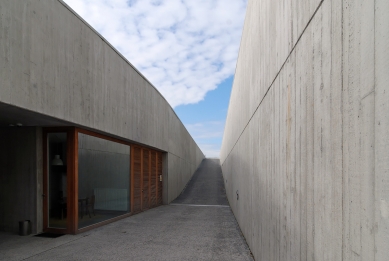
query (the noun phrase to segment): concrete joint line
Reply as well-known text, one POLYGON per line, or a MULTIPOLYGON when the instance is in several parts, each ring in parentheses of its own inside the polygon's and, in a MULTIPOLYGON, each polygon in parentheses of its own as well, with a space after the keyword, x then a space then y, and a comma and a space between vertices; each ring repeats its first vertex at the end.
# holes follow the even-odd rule
POLYGON ((71 243, 80 239, 89 236, 87 235, 83 236, 77 238, 73 240, 68 241, 53 247, 40 252, 32 255, 23 259, 21 259, 21 261, 29 259, 35 256, 37 256, 43 253, 47 252, 64 245, 71 243))
MULTIPOLYGON (((225 160, 220 164, 222 165, 227 158, 228 160, 228 158, 243 134, 251 121, 255 114, 266 97, 271 88, 281 72, 291 55, 294 51, 297 45, 305 32, 313 19, 318 11, 322 5, 324 1, 325 0, 321 0, 317 7, 312 15, 301 33, 297 39, 296 43, 295 43, 284 62, 281 66, 279 70, 268 88, 263 97, 254 111, 252 115, 242 131, 235 142, 230 151, 225 158, 225 160)), ((227 115, 228 117, 228 112, 227 115)))
POLYGON ((168 205, 179 206, 184 206, 199 207, 217 207, 226 208, 230 208, 230 206, 226 205, 205 205, 189 204, 182 204, 172 203, 174 204, 170 204, 168 205))

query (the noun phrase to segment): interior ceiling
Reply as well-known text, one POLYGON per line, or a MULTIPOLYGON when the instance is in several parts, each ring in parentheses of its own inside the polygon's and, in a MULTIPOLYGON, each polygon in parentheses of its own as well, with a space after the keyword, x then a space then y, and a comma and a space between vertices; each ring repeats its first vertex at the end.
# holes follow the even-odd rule
POLYGON ((138 142, 132 141, 119 136, 108 133, 95 129, 90 128, 73 123, 62 120, 49 116, 28 110, 11 105, 0 102, 0 127, 9 127, 11 124, 15 126, 20 123, 24 126, 40 126, 44 127, 57 126, 73 126, 80 127, 86 130, 90 130, 94 132, 98 133, 136 144, 140 144, 140 145, 161 151, 160 149, 145 145, 138 142))
POLYGON ((10 126, 10 124, 15 125, 20 123, 24 126, 69 126, 74 125, 62 120, 56 119, 56 118, 41 114, 24 109, 14 106, 2 103, 0 103, 0 127, 10 126))

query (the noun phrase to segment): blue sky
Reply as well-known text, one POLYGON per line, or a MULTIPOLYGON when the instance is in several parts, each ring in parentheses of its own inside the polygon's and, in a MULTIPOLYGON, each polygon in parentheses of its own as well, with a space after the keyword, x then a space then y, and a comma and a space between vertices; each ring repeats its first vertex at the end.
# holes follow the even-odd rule
POLYGON ((208 157, 218 157, 220 149, 224 126, 236 63, 246 8, 247 0, 63 0, 104 37, 136 67, 162 94, 173 108, 204 153, 208 157))
POLYGON ((222 82, 215 90, 208 92, 203 100, 195 104, 183 105, 175 107, 175 111, 190 133, 207 157, 219 157, 220 150, 228 108, 229 100, 233 82, 233 77, 231 76, 222 82))

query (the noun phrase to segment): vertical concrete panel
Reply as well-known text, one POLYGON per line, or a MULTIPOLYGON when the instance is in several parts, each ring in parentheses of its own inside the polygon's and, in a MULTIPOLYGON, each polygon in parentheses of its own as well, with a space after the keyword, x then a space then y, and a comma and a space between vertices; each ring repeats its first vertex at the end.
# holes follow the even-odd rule
POLYGON ((389 254, 388 246, 389 242, 389 152, 389 89, 388 85, 389 79, 389 52, 388 48, 389 44, 389 18, 388 14, 389 6, 389 2, 384 0, 375 0, 375 22, 374 20, 375 37, 374 45, 375 49, 375 91, 374 95, 375 103, 375 120, 374 124, 375 128, 375 144, 374 148, 375 164, 375 186, 374 190, 375 200, 374 222, 376 231, 374 236, 375 244, 375 256, 376 260, 386 260, 389 254))
POLYGON ((280 221, 281 209, 281 202, 282 198, 281 191, 281 180, 280 164, 278 164, 281 155, 280 151, 281 145, 281 140, 280 138, 281 134, 280 125, 281 127, 280 116, 280 93, 279 78, 275 80, 273 88, 274 92, 274 120, 276 128, 274 138, 275 143, 274 150, 274 155, 275 179, 275 183, 273 186, 275 189, 275 195, 273 203, 273 207, 276 211, 272 217, 273 221, 275 224, 275 239, 273 248, 272 253, 274 260, 280 260, 280 255, 281 251, 280 246, 281 238, 281 225, 280 221))
POLYGON ((250 183, 252 193, 251 194, 251 211, 252 213, 250 219, 252 231, 250 233, 251 241, 253 246, 252 251, 255 256, 258 256, 260 253, 260 243, 259 239, 260 235, 260 222, 258 222, 261 216, 260 205, 258 200, 260 195, 259 174, 259 163, 260 157, 259 150, 260 146, 259 135, 254 130, 259 128, 258 121, 258 114, 254 114, 252 121, 250 123, 250 128, 251 130, 249 134, 250 135, 249 140, 251 141, 250 146, 250 151, 251 167, 250 171, 252 176, 251 185, 250 183))
POLYGON ((330 28, 327 32, 326 37, 326 41, 330 41, 331 55, 329 67, 330 80, 328 89, 330 97, 329 101, 330 121, 330 126, 326 128, 330 136, 329 153, 330 161, 328 162, 329 176, 332 182, 330 187, 326 189, 330 195, 329 206, 331 209, 330 218, 327 222, 331 223, 331 233, 327 240, 332 244, 329 258, 336 260, 341 260, 343 251, 342 246, 342 239, 343 235, 342 230, 343 218, 342 206, 343 208, 342 199, 343 161, 342 130, 343 126, 342 117, 342 59, 339 58, 342 56, 342 29, 340 25, 342 22, 342 0, 332 0, 329 7, 325 6, 327 11, 331 13, 331 20, 326 22, 330 28))
POLYGON ((0 84, 3 88, 0 88, 0 95, 5 102, 9 102, 11 99, 11 88, 12 84, 11 71, 11 67, 10 63, 12 62, 11 57, 10 50, 9 46, 11 45, 11 41, 14 40, 10 37, 11 31, 11 27, 10 23, 11 19, 11 15, 12 13, 8 11, 12 2, 7 2, 0 6, 0 58, 2 59, 2 63, 0 65, 0 84))
POLYGON ((296 191, 298 210, 296 221, 298 237, 298 243, 300 248, 299 253, 300 260, 307 260, 306 255, 307 244, 306 239, 307 238, 306 231, 307 219, 306 212, 307 214, 306 203, 306 163, 305 165, 306 157, 306 105, 306 89, 303 83, 303 77, 299 76, 304 72, 301 61, 305 60, 300 49, 297 46, 296 51, 295 83, 296 93, 296 126, 295 124, 296 136, 296 191))
POLYGON ((21 128, 11 127, 2 127, 0 131, 1 136, 0 145, 0 230, 14 233, 18 233, 18 221, 27 220, 31 221, 32 232, 37 232, 37 217, 39 216, 36 211, 42 211, 38 208, 37 201, 37 171, 39 167, 37 165, 36 130, 32 127, 25 127, 21 128))
MULTIPOLYGON (((253 175, 250 171, 251 158, 254 156, 250 155, 251 147, 248 142, 249 138, 249 131, 245 131, 241 137, 240 148, 239 154, 241 158, 241 173, 239 191, 239 199, 242 213, 246 213, 241 215, 241 221, 244 225, 241 227, 243 234, 247 235, 246 240, 250 245, 252 242, 252 228, 251 224, 252 212, 252 203, 251 199, 252 191, 251 183, 253 179, 253 175)), ((251 128, 250 124, 247 129, 251 128)))
POLYGON ((280 235, 280 260, 288 260, 290 257, 290 237, 288 223, 288 214, 287 203, 289 191, 289 177, 287 174, 286 153, 287 147, 287 128, 286 124, 287 120, 287 70, 285 68, 279 76, 280 100, 279 114, 280 120, 280 162, 279 160, 281 179, 281 201, 280 226, 281 230, 280 235))
POLYGON ((343 128, 344 188, 343 208, 344 214, 344 242, 345 248, 343 254, 343 259, 368 260, 374 260, 374 185, 375 181, 374 160, 374 119, 375 115, 374 80, 374 1, 352 1, 343 4, 343 14, 344 18, 343 29, 344 68, 343 87, 343 128))
POLYGON ((322 167, 322 159, 323 139, 322 135, 323 127, 327 122, 323 123, 322 106, 323 98, 321 90, 325 87, 322 81, 322 72, 321 74, 322 66, 322 33, 321 22, 323 13, 321 9, 320 9, 312 22, 312 30, 311 30, 313 42, 313 82, 312 82, 314 106, 313 111, 313 127, 314 125, 313 134, 313 145, 314 143, 313 152, 314 157, 313 160, 313 177, 314 215, 313 219, 314 225, 314 260, 323 260, 323 251, 320 246, 324 245, 322 222, 322 211, 324 206, 323 201, 324 194, 322 190, 323 176, 325 175, 325 171, 322 167))
POLYGON ((297 122, 296 109, 296 97, 297 93, 296 86, 296 54, 294 51, 290 57, 290 66, 288 74, 288 98, 287 121, 288 134, 287 141, 288 150, 287 155, 287 161, 288 167, 287 171, 290 178, 290 190, 289 199, 290 219, 289 226, 290 224, 291 244, 291 255, 290 260, 300 260, 300 219, 299 212, 300 214, 299 197, 299 178, 297 170, 298 152, 298 140, 296 137, 296 126, 297 122))
POLYGON ((306 200, 305 202, 307 211, 306 214, 306 256, 307 260, 314 260, 314 188, 313 190, 314 182, 314 174, 313 176, 314 169, 313 165, 314 154, 313 150, 314 146, 313 136, 314 124, 314 110, 313 89, 312 85, 313 81, 313 60, 314 55, 313 46, 313 36, 310 28, 302 37, 302 41, 300 45, 297 45, 298 50, 303 53, 303 60, 298 61, 302 64, 303 68, 300 75, 302 82, 302 87, 305 91, 306 109, 306 139, 305 137, 306 145, 306 154, 304 163, 306 167, 305 177, 306 187, 306 200))

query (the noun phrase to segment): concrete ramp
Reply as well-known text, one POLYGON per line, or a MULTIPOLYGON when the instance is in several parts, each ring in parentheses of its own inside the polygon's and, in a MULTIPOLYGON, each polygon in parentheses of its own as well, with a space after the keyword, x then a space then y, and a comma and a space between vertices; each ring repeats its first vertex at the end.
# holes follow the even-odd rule
POLYGON ((229 206, 224 186, 222 172, 219 159, 204 159, 188 184, 184 189, 177 199, 172 202, 172 204, 182 204, 205 205, 218 205, 229 206))

